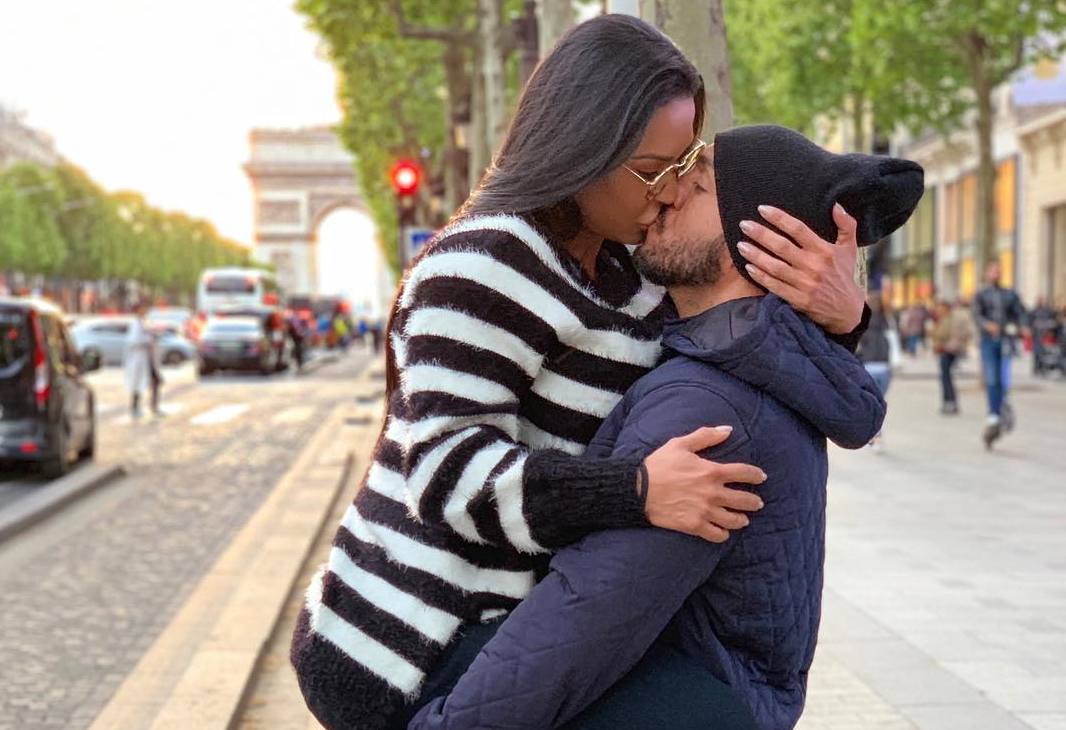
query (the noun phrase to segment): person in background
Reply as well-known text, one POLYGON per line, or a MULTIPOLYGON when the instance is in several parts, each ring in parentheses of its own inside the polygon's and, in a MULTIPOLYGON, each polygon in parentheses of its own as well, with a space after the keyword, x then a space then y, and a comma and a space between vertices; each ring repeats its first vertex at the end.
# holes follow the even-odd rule
POLYGON ((983 437, 986 448, 990 449, 1003 433, 1011 431, 1015 423, 1014 412, 1008 401, 1011 360, 1014 350, 1014 338, 1021 332, 1027 332, 1027 313, 1016 291, 1001 285, 1002 269, 999 260, 993 260, 987 264, 985 271, 986 286, 976 294, 973 305, 973 311, 980 338, 980 349, 988 406, 988 415, 983 437))
POLYGON ((913 304, 903 311, 899 319, 899 330, 905 352, 913 358, 917 355, 918 346, 921 341, 925 318, 921 308, 918 304, 913 304))
POLYGON ((297 372, 303 371, 306 350, 305 343, 307 335, 306 328, 303 320, 297 312, 290 312, 286 322, 286 327, 287 333, 292 342, 292 354, 297 366, 297 372))
POLYGON ((956 303, 944 301, 939 304, 937 320, 932 332, 933 351, 938 355, 941 386, 941 414, 946 415, 957 415, 959 411, 957 393, 954 382, 954 367, 958 359, 964 357, 974 335, 972 322, 967 312, 956 303))
POLYGON ((135 418, 141 417, 141 397, 146 390, 151 392, 151 411, 158 416, 163 415, 159 405, 159 396, 162 379, 156 359, 155 337, 145 325, 145 317, 148 310, 148 303, 140 302, 134 307, 135 318, 131 323, 127 334, 124 363, 126 387, 131 397, 131 415, 135 418))
POLYGON ((1047 346, 1055 343, 1058 327, 1058 319, 1056 310, 1048 304, 1046 297, 1041 296, 1036 299, 1036 304, 1031 313, 1032 345, 1033 355, 1033 373, 1037 376, 1044 376, 1052 367, 1050 360, 1051 352, 1047 346))
MULTIPOLYGON (((872 312, 868 328, 860 340, 856 354, 876 384, 883 398, 887 396, 887 392, 892 379, 890 332, 891 328, 890 319, 885 313, 880 291, 871 292, 867 302, 872 312)), ((879 452, 883 446, 883 437, 879 431, 870 442, 871 449, 879 452)), ((915 307, 908 311, 916 311, 915 307)))

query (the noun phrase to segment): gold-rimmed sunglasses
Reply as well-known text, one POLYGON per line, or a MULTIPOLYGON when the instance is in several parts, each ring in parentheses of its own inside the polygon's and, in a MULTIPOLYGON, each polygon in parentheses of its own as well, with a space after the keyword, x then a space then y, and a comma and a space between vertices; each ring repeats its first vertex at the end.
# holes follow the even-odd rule
POLYGON ((623 168, 639 179, 646 187, 646 199, 650 200, 661 194, 670 180, 669 174, 674 173, 675 180, 688 173, 695 165, 703 151, 709 146, 704 140, 697 140, 689 151, 684 154, 678 161, 668 166, 650 178, 645 174, 633 169, 627 165, 623 164, 623 168))

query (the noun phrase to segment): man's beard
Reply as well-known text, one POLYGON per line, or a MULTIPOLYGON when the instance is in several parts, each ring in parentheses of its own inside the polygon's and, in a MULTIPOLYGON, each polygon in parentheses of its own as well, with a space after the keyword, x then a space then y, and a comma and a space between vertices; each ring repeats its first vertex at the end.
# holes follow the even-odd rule
POLYGON ((645 244, 634 253, 634 262, 639 271, 650 281, 663 287, 713 285, 721 278, 726 245, 724 235, 720 235, 712 239, 700 238, 676 239, 667 242, 660 239, 651 245, 645 244))

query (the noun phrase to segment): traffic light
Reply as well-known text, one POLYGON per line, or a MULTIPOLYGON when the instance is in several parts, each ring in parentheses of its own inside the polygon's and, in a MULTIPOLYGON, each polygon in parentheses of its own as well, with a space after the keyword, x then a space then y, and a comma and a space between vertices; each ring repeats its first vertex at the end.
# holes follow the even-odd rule
POLYGON ((412 160, 399 160, 393 166, 391 172, 391 182, 396 194, 401 197, 408 197, 416 194, 422 181, 422 171, 420 166, 412 160))

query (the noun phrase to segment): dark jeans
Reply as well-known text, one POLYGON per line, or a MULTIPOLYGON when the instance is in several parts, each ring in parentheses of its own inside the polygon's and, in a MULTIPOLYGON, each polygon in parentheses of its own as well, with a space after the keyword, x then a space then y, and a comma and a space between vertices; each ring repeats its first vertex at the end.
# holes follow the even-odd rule
POLYGON ((955 404, 958 400, 953 378, 953 368, 958 357, 957 353, 951 353, 945 352, 940 354, 939 363, 943 404, 955 404))
MULTIPOLYGON (((639 663, 604 695, 575 719, 563 726, 565 730, 655 730, 667 728, 674 730, 755 730, 756 726, 749 710, 730 688, 697 663, 661 641, 653 646, 639 663)), ((438 667, 427 679, 420 697, 389 725, 390 730, 403 729, 420 708, 435 698, 449 693, 486 643, 490 640, 504 619, 465 628, 461 637, 446 650, 438 667)))
POLYGON ((1001 338, 995 338, 983 333, 980 340, 980 349, 988 403, 989 414, 997 416, 1001 415, 1003 401, 1005 400, 1009 386, 1010 353, 1004 349, 1009 347, 1009 343, 1001 338))

